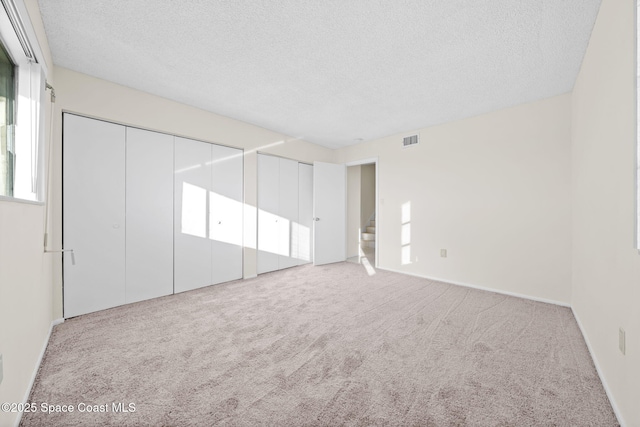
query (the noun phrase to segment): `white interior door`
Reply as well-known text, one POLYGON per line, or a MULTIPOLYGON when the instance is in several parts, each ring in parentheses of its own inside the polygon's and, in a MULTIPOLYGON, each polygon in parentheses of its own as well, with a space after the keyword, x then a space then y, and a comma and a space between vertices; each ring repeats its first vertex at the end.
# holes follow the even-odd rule
POLYGON ((243 212, 242 203, 243 187, 243 154, 242 150, 211 144, 212 185, 209 194, 209 236, 212 248, 212 285, 242 278, 242 264, 243 212))
POLYGON ((208 235, 207 200, 212 181, 211 154, 211 145, 203 142, 175 137, 175 152, 174 245, 174 292, 180 292, 198 288, 212 284, 212 248, 208 235))
POLYGON ((127 303, 173 294, 173 214, 174 158, 174 136, 132 128, 126 128, 126 299, 127 303))
POLYGON ((76 262, 73 266, 70 253, 64 253, 64 317, 67 318, 120 305, 126 303, 125 286, 125 126, 68 114, 64 114, 63 178, 63 242, 65 249, 73 249, 76 262))
POLYGON ((314 265, 319 265, 342 261, 346 261, 346 167, 342 164, 334 164, 319 162, 314 162, 313 172, 314 224, 314 265))
POLYGON ((258 154, 258 234, 257 273, 260 274, 277 270, 279 263, 279 165, 280 159, 278 157, 258 154))
POLYGON ((298 251, 297 229, 298 221, 298 161, 281 158, 279 160, 279 201, 278 244, 279 260, 278 269, 282 269, 292 267, 298 265, 297 253, 298 251))
POLYGON ((308 263, 313 260, 313 246, 312 242, 313 216, 313 166, 299 162, 298 170, 299 174, 298 183, 298 201, 299 205, 298 214, 298 224, 296 228, 296 233, 298 237, 298 252, 297 256, 299 265, 308 263))

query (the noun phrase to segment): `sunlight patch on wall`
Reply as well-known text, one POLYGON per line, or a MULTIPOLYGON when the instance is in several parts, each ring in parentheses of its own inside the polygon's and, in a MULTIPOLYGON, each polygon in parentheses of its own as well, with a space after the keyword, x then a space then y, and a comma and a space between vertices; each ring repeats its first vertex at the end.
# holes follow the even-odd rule
POLYGON ((401 264, 406 265, 411 263, 411 203, 412 202, 408 201, 401 206, 401 264))

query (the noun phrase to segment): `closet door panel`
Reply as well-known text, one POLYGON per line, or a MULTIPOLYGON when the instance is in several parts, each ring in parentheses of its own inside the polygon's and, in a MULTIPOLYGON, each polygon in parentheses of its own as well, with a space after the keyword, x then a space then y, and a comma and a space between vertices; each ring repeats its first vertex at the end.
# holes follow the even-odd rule
POLYGON ((279 269, 287 268, 298 265, 298 254, 299 250, 298 245, 298 162, 291 160, 281 158, 279 166, 279 214, 280 218, 278 230, 279 236, 278 240, 279 254, 279 269))
POLYGON ((279 211, 279 165, 280 159, 277 157, 258 154, 258 233, 257 274, 278 270, 279 246, 279 228, 280 224, 279 211))
POLYGON ((173 235, 174 137, 169 135, 132 128, 126 128, 126 301, 133 302, 148 299, 173 293, 173 235))
POLYGON ((313 260, 313 255, 312 251, 313 245, 312 241, 313 219, 313 166, 307 164, 299 163, 298 196, 298 201, 299 205, 298 212, 298 265, 309 263, 313 260))
POLYGON ((211 190, 209 194, 209 236, 212 248, 212 283, 220 283, 242 278, 242 265, 243 209, 242 205, 243 187, 243 151, 237 149, 211 144, 212 179, 211 190))
POLYGON ((175 293, 210 285, 212 280, 211 273, 211 244, 208 237, 207 218, 207 199, 212 180, 211 165, 211 145, 206 143, 183 138, 175 137, 174 212, 174 289, 175 293))
POLYGON ((73 249, 76 262, 73 266, 70 252, 64 254, 64 317, 67 318, 123 304, 126 302, 125 295, 125 127, 107 122, 66 114, 64 119, 63 170, 63 244, 66 249, 73 249))

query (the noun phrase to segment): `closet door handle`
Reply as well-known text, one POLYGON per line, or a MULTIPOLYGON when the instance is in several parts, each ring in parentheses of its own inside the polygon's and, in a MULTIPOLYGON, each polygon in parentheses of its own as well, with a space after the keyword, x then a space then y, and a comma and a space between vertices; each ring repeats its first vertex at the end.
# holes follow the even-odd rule
POLYGON ((59 253, 70 252, 71 259, 72 265, 76 265, 76 263, 74 251, 73 249, 52 250, 49 250, 45 249, 44 252, 47 253, 59 253))

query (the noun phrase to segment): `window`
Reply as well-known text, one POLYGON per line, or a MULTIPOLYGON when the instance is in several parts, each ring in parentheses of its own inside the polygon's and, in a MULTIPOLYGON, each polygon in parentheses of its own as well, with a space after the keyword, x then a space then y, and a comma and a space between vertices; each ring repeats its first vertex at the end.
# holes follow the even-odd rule
POLYGON ((15 100, 15 84, 14 73, 15 65, 7 53, 3 46, 0 46, 0 195, 13 197, 13 183, 15 160, 15 149, 13 127, 14 122, 15 100))
POLYGON ((640 48, 639 44, 640 38, 640 1, 636 1, 636 6, 636 247, 640 252, 640 48))
POLYGON ((2 4, 0 11, 0 198, 22 199, 32 201, 43 201, 43 185, 42 181, 44 128, 43 123, 43 113, 45 86, 45 67, 38 63, 37 57, 40 53, 37 43, 31 43, 35 36, 29 20, 23 0, 0 0, 2 4), (39 50, 34 50, 35 45, 39 50))

